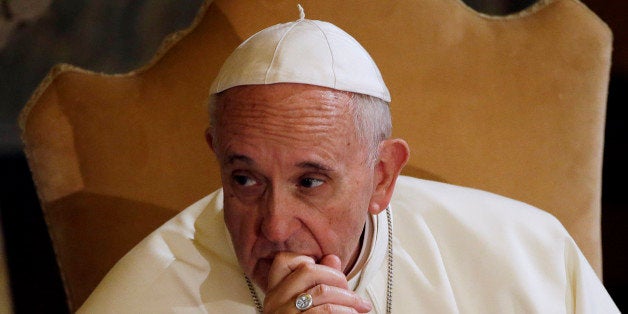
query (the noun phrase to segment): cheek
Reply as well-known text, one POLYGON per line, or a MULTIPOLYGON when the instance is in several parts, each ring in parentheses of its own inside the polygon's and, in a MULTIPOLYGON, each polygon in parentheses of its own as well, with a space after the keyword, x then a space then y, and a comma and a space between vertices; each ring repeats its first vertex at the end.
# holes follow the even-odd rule
POLYGON ((367 208, 368 202, 365 202, 363 198, 351 198, 338 203, 325 209, 326 223, 318 225, 315 232, 320 236, 322 244, 329 243, 336 243, 340 247, 344 247, 349 244, 353 244, 353 240, 360 236, 367 216, 367 208))
POLYGON ((229 231, 235 250, 239 257, 247 257, 251 255, 249 253, 254 242, 255 232, 255 224, 253 215, 250 214, 254 211, 232 204, 225 198, 224 215, 225 223, 229 231))
POLYGON ((337 224, 337 228, 347 236, 354 237, 357 235, 361 234, 368 212, 368 208, 371 194, 370 194, 368 189, 362 188, 358 188, 349 193, 352 197, 345 200, 344 204, 342 206, 341 215, 333 221, 337 224))

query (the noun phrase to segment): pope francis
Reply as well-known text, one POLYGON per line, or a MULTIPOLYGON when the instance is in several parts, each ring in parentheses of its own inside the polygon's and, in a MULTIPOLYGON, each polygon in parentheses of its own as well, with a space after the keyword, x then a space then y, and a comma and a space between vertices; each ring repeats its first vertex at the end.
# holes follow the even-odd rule
POLYGON ((228 58, 210 88, 210 126, 205 135, 220 164, 223 188, 205 197, 156 230, 119 261, 78 311, 82 313, 427 313, 616 313, 620 312, 566 230, 550 214, 517 201, 478 190, 399 176, 410 154, 405 140, 391 138, 390 94, 374 61, 355 39, 331 23, 306 19, 302 14, 299 20, 266 28, 243 42, 228 58))

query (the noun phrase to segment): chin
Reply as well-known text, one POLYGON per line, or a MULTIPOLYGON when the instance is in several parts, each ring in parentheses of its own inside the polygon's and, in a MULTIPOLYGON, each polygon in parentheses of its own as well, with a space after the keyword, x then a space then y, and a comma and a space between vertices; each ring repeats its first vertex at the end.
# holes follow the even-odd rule
POLYGON ((269 271, 273 261, 273 259, 269 258, 262 258, 257 261, 254 267, 250 278, 266 293, 268 284, 269 271))

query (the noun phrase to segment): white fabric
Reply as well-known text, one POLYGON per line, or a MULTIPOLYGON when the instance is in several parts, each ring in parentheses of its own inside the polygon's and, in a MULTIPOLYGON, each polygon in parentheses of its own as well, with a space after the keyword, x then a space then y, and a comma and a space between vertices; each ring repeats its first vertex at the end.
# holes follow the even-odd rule
MULTIPOLYGON (((572 239, 558 221, 549 214, 520 202, 477 190, 400 176, 391 205, 394 223, 394 272, 393 313, 620 313, 572 239)), ((78 313, 254 313, 255 309, 233 251, 222 217, 222 193, 218 191, 194 204, 154 232, 119 261, 81 308, 78 313)), ((386 217, 384 212, 374 219, 375 233, 371 251, 356 291, 369 298, 374 305, 373 313, 385 313, 386 293, 386 217)))
POLYGON ((369 95, 390 102, 390 94, 374 61, 365 49, 351 36, 331 23, 306 19, 300 19, 293 22, 274 25, 259 32, 243 42, 226 60, 210 89, 210 93, 214 94, 235 86, 281 83, 302 83, 369 95))

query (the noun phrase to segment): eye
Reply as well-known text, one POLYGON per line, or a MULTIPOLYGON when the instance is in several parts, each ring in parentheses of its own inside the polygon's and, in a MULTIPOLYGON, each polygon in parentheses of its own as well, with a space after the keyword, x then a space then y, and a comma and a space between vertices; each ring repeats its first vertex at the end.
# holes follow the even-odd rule
POLYGON ((233 181, 237 184, 241 186, 247 187, 254 186, 257 182, 256 180, 248 176, 244 175, 233 175, 233 181))
POLYGON ((309 178, 304 178, 300 180, 299 184, 303 187, 308 188, 314 188, 319 186, 323 184, 325 182, 322 180, 314 178, 311 178, 307 177, 309 178))

